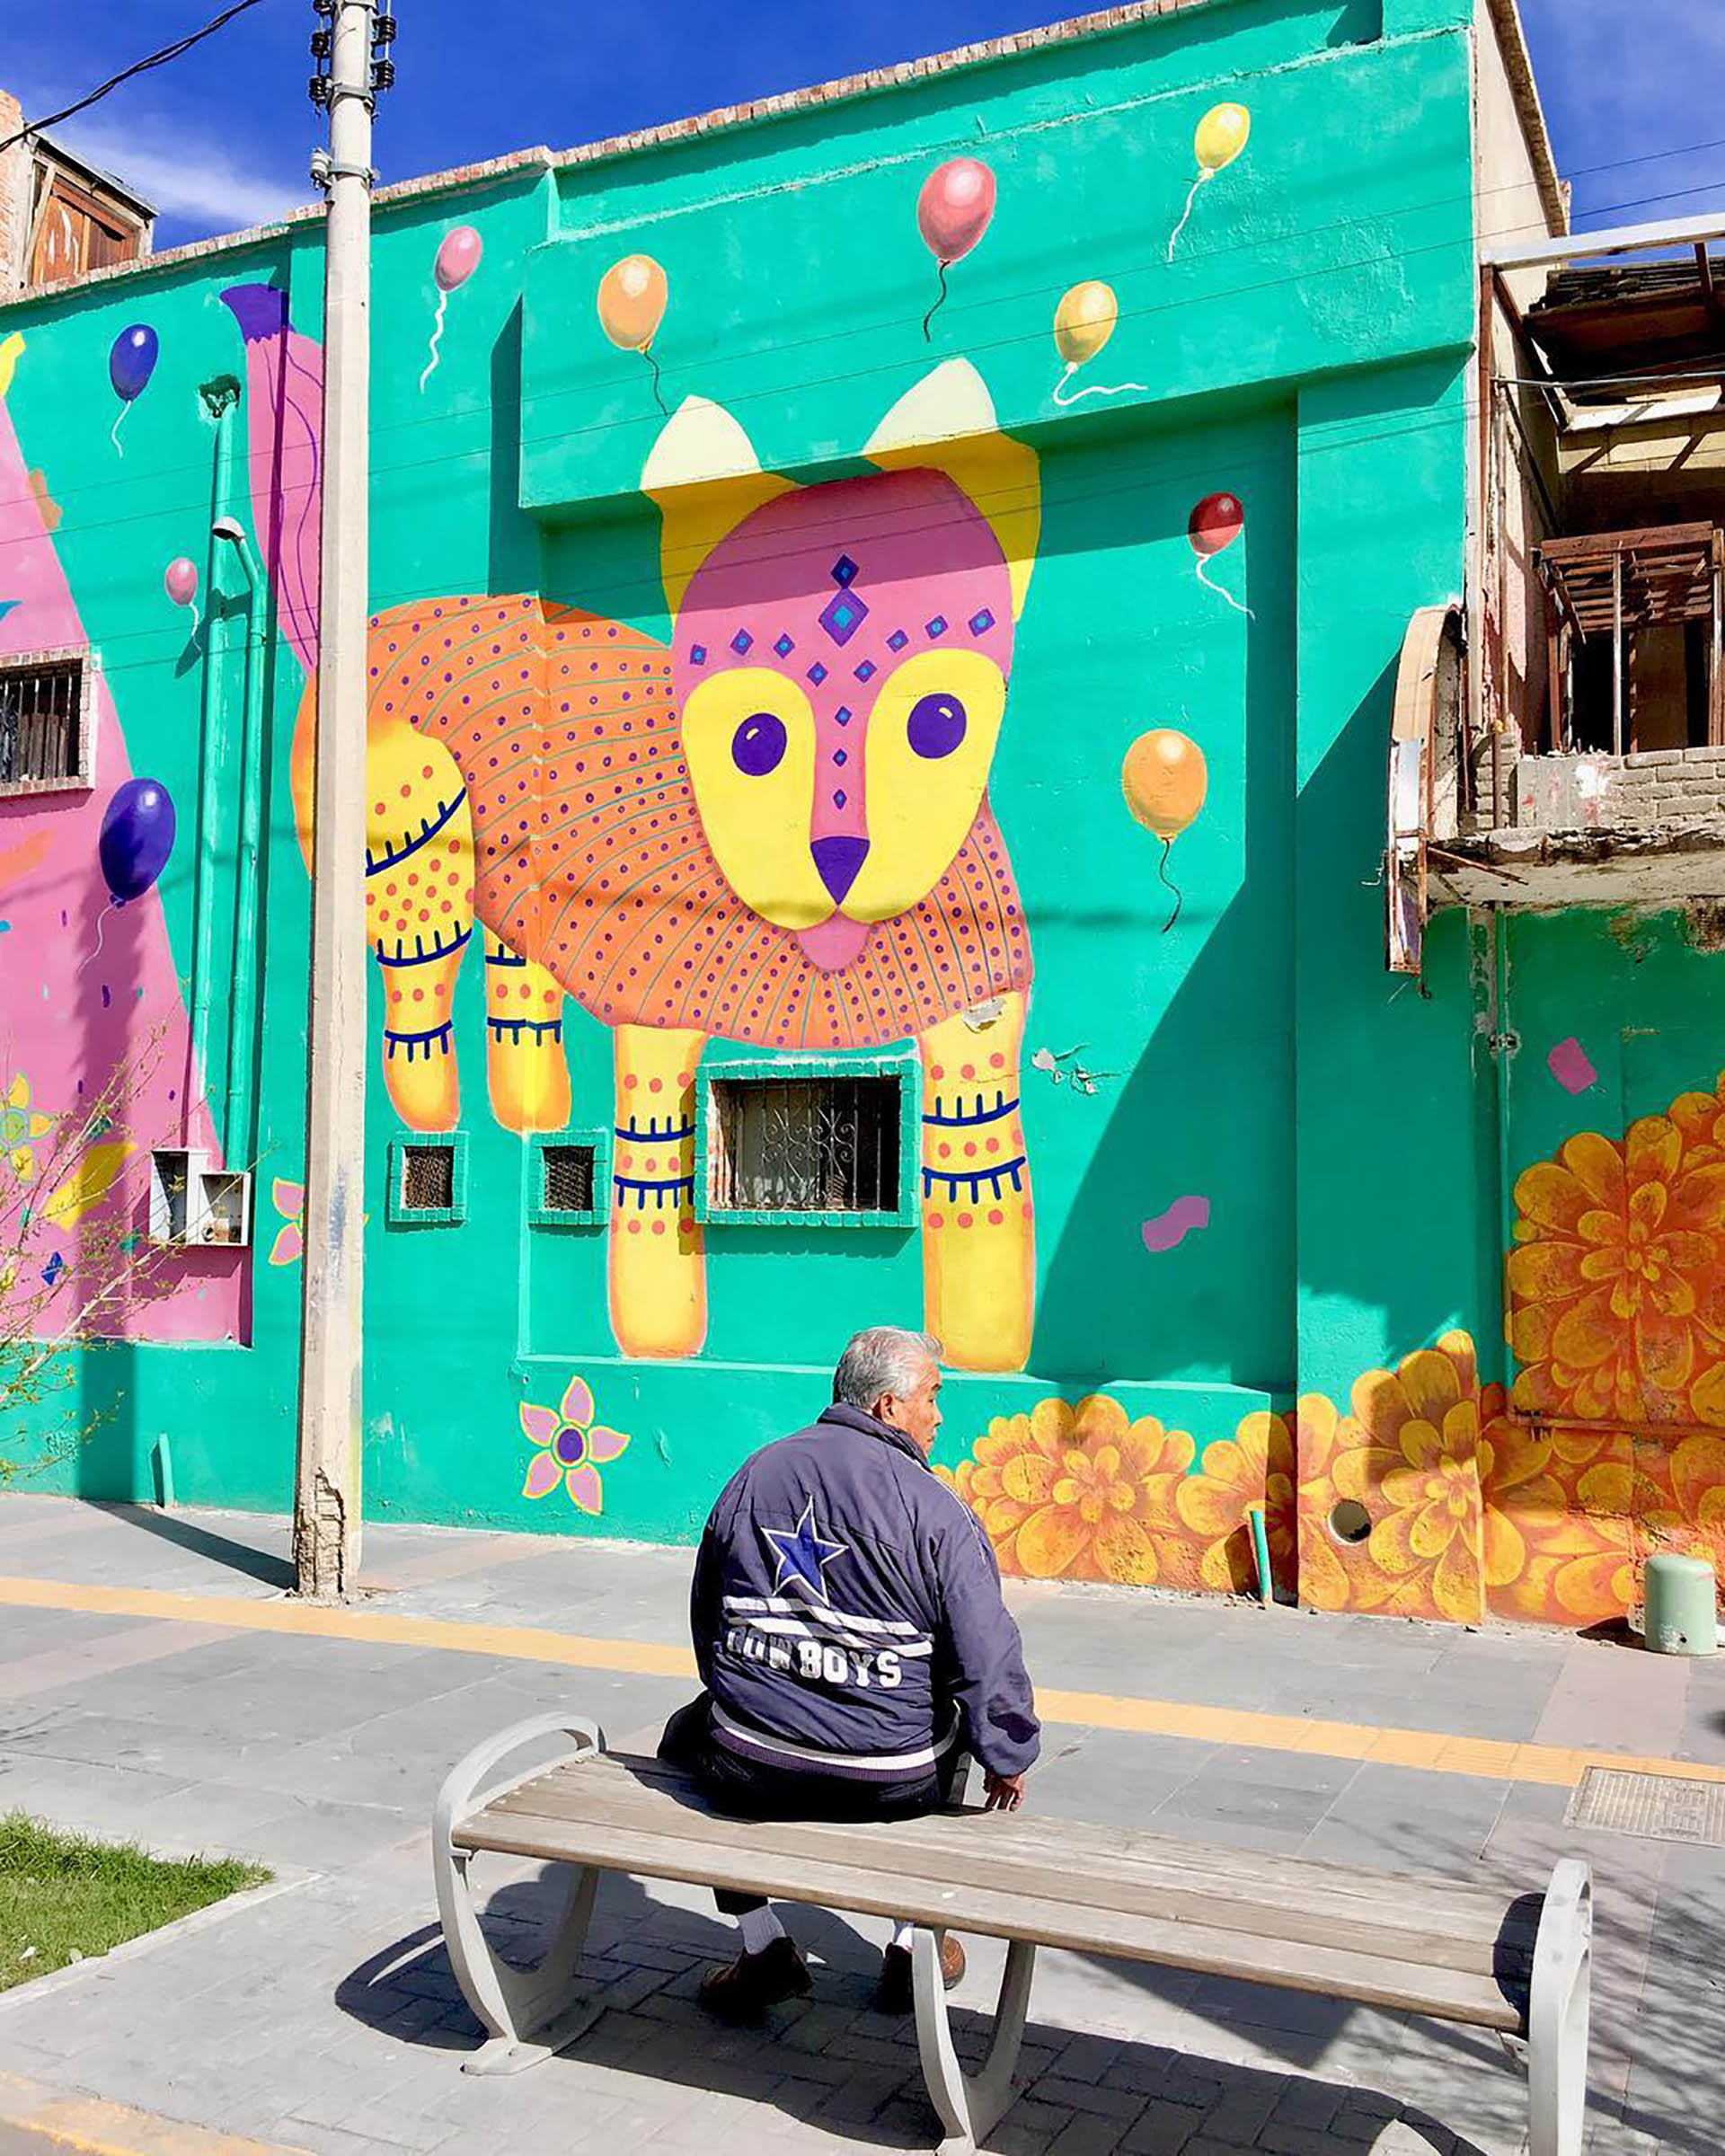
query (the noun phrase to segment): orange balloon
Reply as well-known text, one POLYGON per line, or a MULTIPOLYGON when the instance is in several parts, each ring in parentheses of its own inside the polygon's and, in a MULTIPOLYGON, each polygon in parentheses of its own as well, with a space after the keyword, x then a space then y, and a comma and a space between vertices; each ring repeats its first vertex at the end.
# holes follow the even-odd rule
POLYGON ((1208 768, 1201 749, 1188 737, 1175 729, 1157 729, 1140 736, 1128 748, 1122 765, 1122 788, 1128 806, 1135 818, 1167 843, 1187 830, 1202 809, 1208 791, 1208 768))
POLYGON ((665 270, 652 257, 638 254, 622 258, 606 271, 597 288, 597 313, 606 335, 620 349, 647 352, 660 325, 668 304, 668 289, 665 270))

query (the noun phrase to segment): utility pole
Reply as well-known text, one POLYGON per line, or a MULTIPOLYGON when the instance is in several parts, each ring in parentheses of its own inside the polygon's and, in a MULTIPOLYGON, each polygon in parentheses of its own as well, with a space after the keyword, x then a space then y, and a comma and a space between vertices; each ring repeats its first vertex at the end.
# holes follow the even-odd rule
POLYGON ((365 930, 367 636, 368 612, 368 437, 371 145, 375 95, 394 79, 386 51, 395 23, 370 0, 313 0, 321 22, 313 38, 312 102, 329 111, 329 149, 314 154, 311 176, 326 190, 320 616, 314 759, 305 1243, 294 1537, 296 1592, 324 1598, 350 1593, 358 1577, 361 1511, 365 1075, 368 955, 365 930))

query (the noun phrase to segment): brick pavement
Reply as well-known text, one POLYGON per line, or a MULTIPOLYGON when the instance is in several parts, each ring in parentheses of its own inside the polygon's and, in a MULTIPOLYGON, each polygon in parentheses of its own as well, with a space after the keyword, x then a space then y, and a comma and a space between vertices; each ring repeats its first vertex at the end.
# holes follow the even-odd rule
MULTIPOLYGON (((606 2011, 573 2053, 509 2081, 459 2073, 479 2034, 456 1990, 433 1921, 425 1823, 438 1776, 468 1744, 518 1716, 559 1705, 597 1715, 618 1735, 653 1726, 687 1690, 677 1679, 405 1646, 70 1610, 7 1607, 0 1691, 0 1803, 163 1848, 254 1853, 277 1869, 273 1886, 0 2000, 0 2072, 61 2094, 110 2099, 226 2135, 336 2156, 509 2156, 514 2150, 750 2152, 933 2146, 911 2028, 870 2005, 880 1927, 809 1910, 789 1920, 818 1964, 817 1992, 750 2033, 715 2029, 694 2001, 699 1974, 732 1940, 698 1891, 607 1880, 584 1967, 606 2011)), ((1055 1849, 1066 1816, 1369 1865, 1537 1884, 1560 1847, 1579 1848, 1595 1865, 1600 1915, 1591 2150, 1608 2156, 1716 2151, 1725 2072, 1714 2037, 1725 1936, 1725 1852, 1562 1830, 1567 1792, 1500 1779, 1057 1723, 1032 1790, 1055 1849)), ((1052 1953, 1039 1964, 1021 2097, 990 2143, 1004 2156, 1303 2156, 1456 2151, 1509 2156, 1523 2147, 1526 2086, 1491 2038, 1322 2000, 1052 1953)), ((1725 1663, 1685 1664, 1547 1633, 1455 1630, 1197 1604, 1106 1590, 1015 1591, 1039 1683, 1504 1739, 1725 1760, 1725 1663)), ((374 1610, 650 1643, 679 1639, 687 1560, 683 1553, 384 1528, 367 1541, 374 1610)), ((267 1599, 279 1592, 286 1536, 279 1521, 156 1515, 13 1498, 0 1501, 0 1575, 267 1599)), ((535 1867, 498 1865, 491 1918, 530 1955, 547 1895, 535 1867)), ((999 1950, 978 1940, 960 2000, 962 2048, 983 2044, 999 1950)))

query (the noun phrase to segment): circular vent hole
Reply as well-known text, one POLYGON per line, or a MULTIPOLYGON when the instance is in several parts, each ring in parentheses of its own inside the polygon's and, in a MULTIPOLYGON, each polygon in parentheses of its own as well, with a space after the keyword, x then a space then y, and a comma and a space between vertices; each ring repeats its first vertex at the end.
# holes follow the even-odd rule
POLYGON ((1361 1544, 1368 1539, 1372 1524, 1370 1515, 1358 1500, 1342 1498, 1334 1507, 1329 1517, 1330 1533, 1338 1542, 1350 1545, 1361 1544))

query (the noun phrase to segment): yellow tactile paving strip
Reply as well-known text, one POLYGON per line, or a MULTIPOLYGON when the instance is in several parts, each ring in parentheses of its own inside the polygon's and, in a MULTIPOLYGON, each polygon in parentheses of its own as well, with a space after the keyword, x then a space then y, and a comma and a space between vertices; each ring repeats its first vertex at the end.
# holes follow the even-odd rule
POLYGON ((0 2073, 0 2123, 62 2147, 88 2152, 88 2156, 288 2156, 278 2144, 267 2144, 209 2131, 97 2099, 66 2096, 17 2076, 0 2073))
MULTIPOLYGON (((1570 1788, 1593 1765, 1725 1784, 1725 1766, 1614 1752, 1473 1738, 1446 1732, 1379 1727, 1138 1697, 1038 1687, 1038 1709, 1048 1722, 1376 1763, 1500 1781, 1570 1788)), ((689 1650, 659 1643, 571 1635, 546 1629, 413 1615, 360 1605, 334 1605, 0 1577, 0 1604, 188 1622, 313 1638, 355 1639, 635 1675, 694 1680, 694 1665, 689 1650)))

